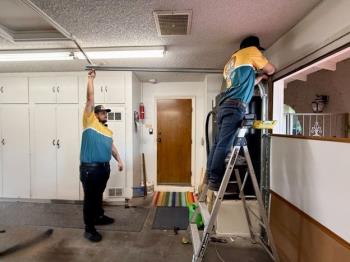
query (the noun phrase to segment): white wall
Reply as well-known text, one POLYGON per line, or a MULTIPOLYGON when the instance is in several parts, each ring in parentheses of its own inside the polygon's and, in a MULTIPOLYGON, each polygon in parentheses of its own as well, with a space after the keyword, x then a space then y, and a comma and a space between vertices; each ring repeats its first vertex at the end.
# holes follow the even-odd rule
POLYGON ((271 189, 304 212, 348 242, 350 242, 350 210, 349 206, 350 192, 349 188, 350 182, 350 163, 349 159, 350 151, 350 143, 311 140, 281 137, 272 137, 271 148, 271 189))
POLYGON ((331 51, 336 48, 349 42, 350 40, 350 35, 344 35, 350 32, 350 18, 349 14, 350 6, 350 1, 346 0, 324 0, 317 6, 304 18, 288 32, 277 41, 267 50, 266 54, 277 67, 280 70, 294 62, 316 51, 322 47, 329 44, 329 47, 319 50, 319 54, 315 53, 316 58, 323 53, 331 51), (334 41, 341 37, 338 41, 334 41))
POLYGON ((126 164, 126 196, 130 198, 132 197, 132 187, 136 186, 140 186, 141 168, 140 153, 141 155, 140 140, 141 134, 139 130, 136 133, 134 126, 134 110, 138 110, 138 106, 140 102, 141 96, 141 84, 133 72, 126 72, 125 75, 126 79, 125 80, 126 85, 125 96, 126 118, 126 158, 124 161, 126 164))
POLYGON ((286 125, 284 113, 284 100, 285 84, 283 79, 278 81, 274 82, 273 89, 273 120, 277 120, 277 123, 273 130, 273 133, 278 134, 285 134, 286 125))
MULTIPOLYGON (((221 74, 209 74, 211 75, 206 75, 204 82, 206 93, 205 92, 206 97, 205 99, 206 103, 206 107, 205 111, 204 122, 203 124, 205 129, 205 122, 207 114, 211 111, 213 106, 215 106, 215 98, 220 92, 223 79, 223 75, 221 74)), ((209 131, 209 139, 210 145, 212 144, 212 140, 210 138, 212 138, 212 118, 210 118, 209 127, 208 126, 209 131)), ((205 155, 205 161, 207 158, 206 153, 205 155)))
POLYGON ((194 185, 198 185, 198 181, 202 171, 205 167, 204 154, 205 147, 201 140, 204 139, 204 102, 205 90, 203 82, 164 82, 155 84, 146 83, 142 83, 142 92, 143 96, 142 99, 145 106, 145 117, 142 135, 142 150, 145 154, 145 158, 147 174, 147 180, 156 185, 156 136, 157 132, 156 127, 156 98, 165 97, 182 98, 194 98, 194 104, 195 108, 194 112, 195 122, 193 128, 195 132, 194 142, 194 155, 192 155, 193 167, 192 173, 193 177, 192 181, 194 185), (148 133, 149 127, 152 127, 154 131, 152 136, 148 133))
POLYGON ((206 95, 207 95, 206 99, 207 103, 206 108, 206 112, 212 111, 211 110, 213 104, 215 107, 215 99, 216 95, 220 93, 222 83, 223 79, 223 75, 221 74, 209 74, 211 75, 206 75, 204 82, 206 91, 206 95), (211 102, 214 101, 214 104, 211 102))
MULTIPOLYGON (((142 130, 140 125, 137 126, 137 132, 133 123, 133 177, 133 186, 140 186, 141 184, 141 134, 142 130)), ((139 105, 141 101, 141 83, 135 74, 133 72, 132 79, 132 112, 140 110, 139 109, 139 105)))

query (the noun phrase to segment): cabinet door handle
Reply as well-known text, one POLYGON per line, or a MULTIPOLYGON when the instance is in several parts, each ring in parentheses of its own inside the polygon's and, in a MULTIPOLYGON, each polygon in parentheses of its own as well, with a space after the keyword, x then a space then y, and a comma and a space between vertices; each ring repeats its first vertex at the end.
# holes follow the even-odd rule
POLYGON ((54 94, 55 92, 55 87, 53 85, 52 90, 54 94))
POLYGON ((109 91, 108 90, 106 85, 105 88, 105 92, 109 91))
POLYGON ((0 92, 3 93, 4 93, 4 86, 1 86, 0 88, 0 92))
POLYGON ((5 142, 5 140, 4 137, 1 141, 2 145, 3 145, 7 144, 5 142))
POLYGON ((61 87, 57 86, 57 89, 56 87, 58 94, 60 91, 59 92, 60 89, 59 88, 61 87))
POLYGON ((60 146, 60 140, 58 138, 57 143, 57 147, 59 150, 60 146))
POLYGON ((56 146, 55 140, 56 141, 54 138, 52 142, 53 146, 56 146))
POLYGON ((103 92, 103 86, 101 86, 101 92, 103 92))

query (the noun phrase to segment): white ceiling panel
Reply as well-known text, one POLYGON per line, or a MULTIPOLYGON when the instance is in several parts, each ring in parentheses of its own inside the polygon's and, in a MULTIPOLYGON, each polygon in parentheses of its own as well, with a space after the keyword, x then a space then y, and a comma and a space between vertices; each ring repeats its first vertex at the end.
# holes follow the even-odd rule
MULTIPOLYGON (((32 0, 36 5, 77 38, 83 47, 98 47, 166 45, 168 52, 164 58, 150 59, 124 59, 95 62, 110 65, 134 67, 175 67, 198 68, 222 68, 231 55, 238 47, 241 39, 251 33, 260 36, 263 46, 268 47, 291 28, 313 8, 321 0, 285 0, 281 1, 271 0, 190 0, 101 0, 97 1, 89 0, 32 0), (159 10, 192 10, 192 21, 190 34, 185 36, 172 36, 162 37, 158 36, 153 12, 159 10)), ((14 44, 0 40, 0 49, 26 49, 71 47, 71 43, 20 43, 14 44)), ((77 61, 68 61, 47 67, 47 63, 36 63, 30 66, 31 71, 47 71, 53 67, 63 71, 72 70, 82 70, 85 62, 77 61)), ((0 72, 25 71, 29 69, 28 63, 16 63, 12 65, 0 63, 0 72)))

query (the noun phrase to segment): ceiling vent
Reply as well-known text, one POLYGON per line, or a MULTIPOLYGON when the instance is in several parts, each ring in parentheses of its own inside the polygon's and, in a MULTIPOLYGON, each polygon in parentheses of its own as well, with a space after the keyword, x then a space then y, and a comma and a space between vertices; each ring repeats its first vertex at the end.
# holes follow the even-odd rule
POLYGON ((159 36, 169 36, 186 35, 190 34, 192 15, 192 10, 187 10, 185 11, 155 11, 153 12, 156 24, 157 30, 159 36))

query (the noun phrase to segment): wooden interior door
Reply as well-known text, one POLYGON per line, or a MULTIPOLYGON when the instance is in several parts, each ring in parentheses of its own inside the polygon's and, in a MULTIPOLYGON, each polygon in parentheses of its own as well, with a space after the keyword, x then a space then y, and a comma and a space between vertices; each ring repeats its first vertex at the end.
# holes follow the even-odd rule
POLYGON ((192 99, 159 99, 157 102, 157 184, 184 185, 191 185, 191 146, 192 124, 192 99))

